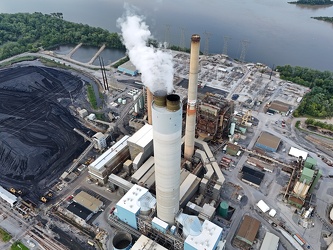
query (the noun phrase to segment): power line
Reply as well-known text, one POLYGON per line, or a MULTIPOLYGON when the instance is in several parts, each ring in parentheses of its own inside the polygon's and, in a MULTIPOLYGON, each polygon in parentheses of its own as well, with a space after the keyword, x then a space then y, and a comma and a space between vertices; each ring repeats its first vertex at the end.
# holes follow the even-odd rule
POLYGON ((179 51, 181 51, 185 49, 185 29, 186 28, 180 27, 180 40, 179 51))
POLYGON ((205 36, 205 42, 204 51, 204 55, 208 56, 209 52, 209 41, 212 34, 213 33, 206 32, 206 31, 204 32, 205 36))
POLYGON ((245 40, 241 41, 241 52, 239 60, 241 62, 245 62, 245 58, 248 46, 250 42, 248 40, 245 40))
POLYGON ((165 48, 169 48, 170 46, 170 27, 172 27, 168 24, 166 24, 165 27, 165 31, 164 38, 165 48))
POLYGON ((221 52, 225 55, 228 55, 228 45, 229 41, 231 38, 227 36, 224 36, 223 41, 224 41, 223 48, 223 52, 221 52))

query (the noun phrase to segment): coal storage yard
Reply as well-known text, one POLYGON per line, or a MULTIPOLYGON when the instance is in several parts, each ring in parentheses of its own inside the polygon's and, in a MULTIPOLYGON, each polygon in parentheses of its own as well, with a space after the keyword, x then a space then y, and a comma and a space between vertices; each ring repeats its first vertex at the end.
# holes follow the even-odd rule
POLYGON ((82 80, 69 72, 45 67, 26 66, 6 68, 0 71, 0 169, 1 173, 0 184, 6 188, 13 187, 27 193, 30 199, 35 200, 49 188, 66 169, 69 165, 87 146, 82 137, 73 131, 74 128, 87 131, 69 111, 70 99, 82 95, 84 89, 82 80))

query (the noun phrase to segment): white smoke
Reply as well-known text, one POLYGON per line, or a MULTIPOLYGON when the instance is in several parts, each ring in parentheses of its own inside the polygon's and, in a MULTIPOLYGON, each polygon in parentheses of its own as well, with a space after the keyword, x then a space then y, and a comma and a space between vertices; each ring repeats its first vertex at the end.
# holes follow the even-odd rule
POLYGON ((146 86, 153 92, 159 90, 163 90, 170 94, 173 89, 173 74, 174 74, 172 57, 171 53, 147 46, 147 42, 152 36, 148 26, 144 21, 144 17, 133 14, 133 12, 127 9, 126 14, 122 17, 117 19, 117 23, 121 30, 122 34, 123 42, 127 49, 130 60, 141 73, 141 77, 144 84, 146 86))

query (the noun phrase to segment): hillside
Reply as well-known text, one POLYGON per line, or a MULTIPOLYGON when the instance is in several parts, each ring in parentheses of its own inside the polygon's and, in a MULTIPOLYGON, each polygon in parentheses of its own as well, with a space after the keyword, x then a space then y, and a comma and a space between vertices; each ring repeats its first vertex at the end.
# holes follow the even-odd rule
POLYGON ((91 27, 87 25, 70 22, 63 19, 62 13, 58 13, 44 14, 36 12, 32 14, 27 13, 7 14, 0 14, 0 60, 28 51, 33 52, 39 51, 40 47, 46 49, 56 45, 67 44, 75 44, 82 43, 87 45, 98 46, 105 44, 110 48, 124 48, 117 33, 110 33, 109 31, 99 28, 91 27))

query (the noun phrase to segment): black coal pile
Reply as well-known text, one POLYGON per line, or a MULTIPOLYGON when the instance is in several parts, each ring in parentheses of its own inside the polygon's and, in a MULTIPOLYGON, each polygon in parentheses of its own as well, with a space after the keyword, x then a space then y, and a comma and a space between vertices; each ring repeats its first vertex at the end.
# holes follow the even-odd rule
POLYGON ((54 180, 58 178, 66 168, 87 146, 81 136, 74 132, 72 128, 85 129, 70 113, 68 107, 71 101, 70 97, 75 98, 83 92, 83 81, 69 72, 43 67, 29 66, 31 67, 18 67, 8 68, 0 71, 0 169, 1 173, 0 186, 25 189, 36 197, 43 193, 54 180))

